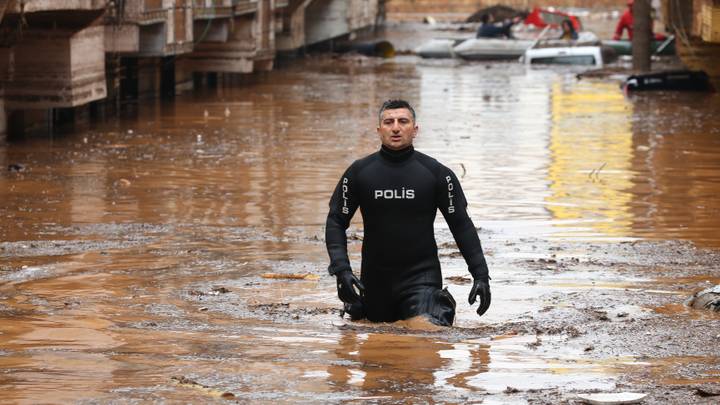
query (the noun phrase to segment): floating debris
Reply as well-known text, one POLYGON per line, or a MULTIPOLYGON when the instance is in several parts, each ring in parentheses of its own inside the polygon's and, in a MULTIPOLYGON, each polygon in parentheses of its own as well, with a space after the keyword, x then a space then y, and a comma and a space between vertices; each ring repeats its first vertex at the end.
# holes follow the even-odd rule
POLYGON ((643 393, 623 392, 618 393, 608 393, 586 394, 578 394, 579 398, 586 403, 596 405, 608 405, 631 404, 639 403, 648 395, 643 393))
POLYGON ((673 71, 666 71, 632 75, 627 78, 623 85, 623 90, 628 91, 647 91, 651 90, 682 91, 712 91, 712 86, 709 76, 703 71, 681 70, 675 70, 673 71))
POLYGON ((708 309, 712 310, 716 312, 720 312, 720 285, 716 285, 696 293, 685 303, 689 306, 696 309, 708 309))
POLYGON ((222 294, 229 293, 230 291, 230 290, 222 286, 218 286, 220 287, 213 287, 211 291, 211 293, 222 294))
POLYGON ((720 396, 720 392, 712 392, 701 388, 697 388, 695 391, 695 394, 701 397, 709 397, 720 396))
POLYGON ((605 167, 607 163, 605 161, 601 166, 591 171, 588 176, 590 179, 599 180, 599 175, 601 170, 605 167))
POLYGON ((234 399, 236 398, 235 394, 214 389, 208 386, 204 385, 186 377, 182 376, 172 376, 171 380, 178 385, 189 388, 193 388, 204 392, 211 396, 226 399, 234 399))
POLYGON ((445 278, 446 281, 450 281, 457 284, 468 284, 472 283, 472 279, 468 277, 460 276, 450 276, 445 278))
POLYGON ((130 186, 131 184, 131 182, 129 180, 122 178, 115 182, 115 184, 117 187, 126 188, 130 186))
POLYGON ((317 275, 309 273, 301 274, 296 274, 290 273, 286 274, 278 273, 265 273, 261 274, 261 278, 272 279, 291 279, 314 280, 318 280, 320 277, 317 275))
POLYGON ((26 169, 25 165, 17 163, 12 164, 8 165, 8 171, 11 172, 22 172, 26 170, 26 169))

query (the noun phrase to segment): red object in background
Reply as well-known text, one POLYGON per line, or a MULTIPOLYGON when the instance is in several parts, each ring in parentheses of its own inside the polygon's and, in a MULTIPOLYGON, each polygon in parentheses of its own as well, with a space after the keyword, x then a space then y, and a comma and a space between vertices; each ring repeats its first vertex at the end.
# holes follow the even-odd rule
MULTIPOLYGON (((616 40, 621 40, 624 30, 627 30, 628 34, 628 40, 632 41, 633 35, 633 16, 632 11, 628 9, 623 14, 618 22, 613 39, 616 40)), ((653 33, 654 40, 659 41, 667 40, 667 36, 661 33, 653 33)), ((651 31, 653 31, 654 25, 654 21, 651 21, 651 31)), ((632 1, 628 1, 628 6, 632 6, 632 1)))
POLYGON ((572 15, 558 11, 551 11, 535 7, 532 12, 528 15, 524 21, 525 24, 534 25, 539 28, 543 28, 549 25, 554 28, 559 28, 563 20, 567 19, 571 21, 577 33, 582 30, 582 25, 579 19, 572 15))

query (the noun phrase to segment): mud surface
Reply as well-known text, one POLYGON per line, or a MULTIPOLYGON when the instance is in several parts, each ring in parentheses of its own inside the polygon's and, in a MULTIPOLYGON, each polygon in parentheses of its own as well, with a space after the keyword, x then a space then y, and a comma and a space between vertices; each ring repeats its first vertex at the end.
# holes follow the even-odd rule
MULTIPOLYGON (((631 391, 648 392, 646 403, 716 403, 720 389, 720 314, 687 308, 683 303, 693 292, 720 283, 720 132, 718 95, 657 93, 624 97, 616 82, 575 79, 576 69, 528 69, 522 65, 423 61, 411 56, 382 60, 354 56, 338 58, 313 57, 245 83, 179 97, 174 103, 141 103, 134 115, 54 138, 39 137, 0 145, 0 166, 21 165, 0 174, 0 388, 3 403, 269 402, 482 403, 575 403, 577 393, 631 391), (323 230, 329 195, 346 165, 378 148, 374 131, 377 105, 389 97, 405 97, 417 105, 420 129, 416 147, 450 166, 461 179, 492 272, 493 306, 481 319, 466 303, 469 277, 446 225, 440 220, 435 226, 446 282, 459 304, 455 328, 438 328, 416 319, 391 325, 341 322, 333 278, 327 277, 323 230)), ((362 231, 358 220, 350 229, 351 260, 358 271, 362 231)))

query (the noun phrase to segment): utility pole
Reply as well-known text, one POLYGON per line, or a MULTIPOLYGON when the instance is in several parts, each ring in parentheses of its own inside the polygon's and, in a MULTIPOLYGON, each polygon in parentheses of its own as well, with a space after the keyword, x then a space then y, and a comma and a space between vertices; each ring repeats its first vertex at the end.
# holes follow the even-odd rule
POLYGON ((651 7, 650 0, 635 0, 632 8, 633 18, 632 58, 633 64, 633 70, 641 72, 646 72, 650 71, 651 65, 652 18, 651 15, 651 7))

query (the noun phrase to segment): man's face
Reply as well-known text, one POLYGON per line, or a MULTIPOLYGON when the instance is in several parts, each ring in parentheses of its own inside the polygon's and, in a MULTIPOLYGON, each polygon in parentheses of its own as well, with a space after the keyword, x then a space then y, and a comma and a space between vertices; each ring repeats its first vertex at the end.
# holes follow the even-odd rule
POLYGON ((399 150, 412 145, 414 139, 417 134, 418 128, 415 124, 410 110, 403 108, 397 109, 388 109, 383 111, 381 120, 377 129, 378 134, 383 145, 392 150, 399 150))

